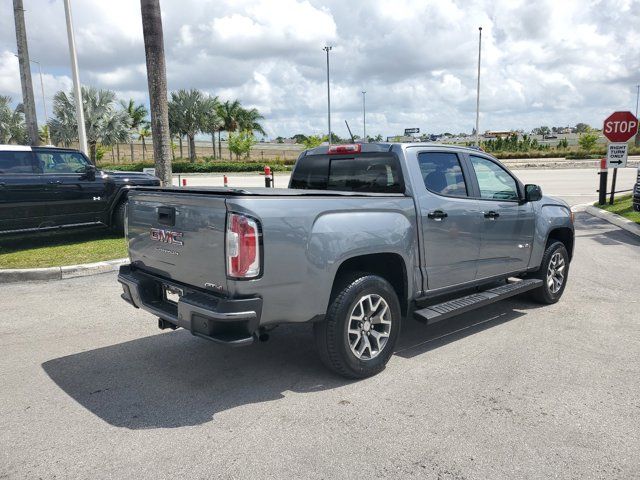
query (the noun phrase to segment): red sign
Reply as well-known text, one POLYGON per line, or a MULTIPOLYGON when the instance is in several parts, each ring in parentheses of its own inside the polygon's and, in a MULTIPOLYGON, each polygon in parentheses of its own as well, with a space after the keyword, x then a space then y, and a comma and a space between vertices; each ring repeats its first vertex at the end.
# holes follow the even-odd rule
POLYGON ((609 116, 604 122, 603 132, 606 138, 611 142, 626 142, 638 133, 638 120, 631 112, 625 111, 620 112, 616 112, 609 116))

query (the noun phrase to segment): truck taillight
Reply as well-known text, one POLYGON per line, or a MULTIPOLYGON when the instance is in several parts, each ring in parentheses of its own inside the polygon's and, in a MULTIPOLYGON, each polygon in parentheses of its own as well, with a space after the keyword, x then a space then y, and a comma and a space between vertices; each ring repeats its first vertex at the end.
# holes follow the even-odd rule
POLYGON ((253 278, 259 276, 260 272, 260 257, 259 230, 257 221, 249 217, 239 214, 230 213, 227 220, 226 241, 227 269, 227 276, 235 278, 253 278))

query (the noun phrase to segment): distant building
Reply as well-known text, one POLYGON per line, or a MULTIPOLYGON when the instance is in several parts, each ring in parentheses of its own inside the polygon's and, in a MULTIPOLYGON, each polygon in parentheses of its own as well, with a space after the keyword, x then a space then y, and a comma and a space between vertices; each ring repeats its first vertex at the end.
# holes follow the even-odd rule
POLYGON ((484 135, 483 133, 484 138, 505 138, 515 134, 517 135, 517 132, 511 131, 485 131, 484 135))

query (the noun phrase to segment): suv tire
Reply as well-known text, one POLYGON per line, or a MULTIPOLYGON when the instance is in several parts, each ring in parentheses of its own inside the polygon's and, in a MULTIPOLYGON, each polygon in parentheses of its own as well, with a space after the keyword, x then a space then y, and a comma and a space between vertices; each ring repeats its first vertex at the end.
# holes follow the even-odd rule
POLYGON ((388 281, 379 276, 360 273, 345 278, 334 291, 325 319, 314 324, 314 335, 317 349, 323 362, 328 368, 345 377, 355 379, 370 377, 382 371, 392 354, 400 331, 401 314, 400 305, 395 291, 388 281))
POLYGON ((126 210, 127 200, 123 200, 117 205, 113 211, 112 218, 112 228, 114 232, 124 235, 124 230, 126 210))
POLYGON ((565 289, 568 278, 570 261, 568 253, 563 243, 558 241, 554 241, 549 243, 543 255, 540 269, 529 277, 533 278, 537 278, 543 281, 543 285, 530 293, 531 298, 536 301, 543 304, 552 304, 557 302, 561 297, 565 289))

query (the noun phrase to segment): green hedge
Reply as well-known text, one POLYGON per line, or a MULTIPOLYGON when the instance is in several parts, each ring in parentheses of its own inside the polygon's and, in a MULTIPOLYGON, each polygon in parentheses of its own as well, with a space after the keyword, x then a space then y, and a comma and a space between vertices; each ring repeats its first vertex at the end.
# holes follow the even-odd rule
MULTIPOLYGON (((181 161, 172 162, 172 167, 173 173, 211 173, 234 172, 264 172, 264 165, 269 165, 272 171, 279 172, 291 171, 292 165, 268 161, 264 163, 252 162, 223 162, 219 161, 211 162, 198 162, 194 163, 181 161)), ((154 164, 150 162, 139 162, 131 164, 106 164, 100 165, 100 168, 107 170, 132 171, 141 171, 145 168, 153 168, 154 164)))

